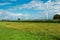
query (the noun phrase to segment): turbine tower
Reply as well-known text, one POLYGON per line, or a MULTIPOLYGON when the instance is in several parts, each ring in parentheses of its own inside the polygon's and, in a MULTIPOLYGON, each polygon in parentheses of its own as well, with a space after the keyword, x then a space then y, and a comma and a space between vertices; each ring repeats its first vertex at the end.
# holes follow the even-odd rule
POLYGON ((26 20, 28 20, 29 19, 27 14, 24 16, 26 16, 26 20))
POLYGON ((28 12, 26 10, 25 15, 27 21, 29 19, 29 15, 27 14, 28 12))
MULTIPOLYGON (((48 9, 49 7, 47 3, 47 11, 46 16, 48 21, 48 9)), ((50 3, 52 0, 49 0, 50 3)))

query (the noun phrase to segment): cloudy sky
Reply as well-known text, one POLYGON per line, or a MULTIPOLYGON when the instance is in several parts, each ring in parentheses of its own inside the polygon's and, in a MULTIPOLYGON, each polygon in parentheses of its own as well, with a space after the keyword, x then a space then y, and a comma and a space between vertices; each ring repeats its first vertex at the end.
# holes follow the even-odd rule
POLYGON ((0 19, 10 19, 14 20, 18 18, 25 19, 48 19, 46 18, 51 19, 53 18, 53 17, 56 13, 60 14, 60 0, 0 0, 0 19))

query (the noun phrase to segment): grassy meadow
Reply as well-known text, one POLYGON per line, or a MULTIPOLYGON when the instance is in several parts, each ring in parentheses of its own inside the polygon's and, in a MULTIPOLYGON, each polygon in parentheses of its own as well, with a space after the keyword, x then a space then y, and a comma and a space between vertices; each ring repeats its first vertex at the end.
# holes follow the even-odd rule
POLYGON ((0 22, 0 40, 60 40, 60 23, 44 23, 34 22, 36 23, 32 22, 0 22))

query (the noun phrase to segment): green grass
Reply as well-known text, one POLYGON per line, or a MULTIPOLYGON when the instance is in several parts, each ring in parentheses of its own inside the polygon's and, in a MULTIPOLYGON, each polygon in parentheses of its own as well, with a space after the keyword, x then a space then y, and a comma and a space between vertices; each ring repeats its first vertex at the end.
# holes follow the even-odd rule
POLYGON ((29 22, 0 22, 0 40, 60 40, 60 23, 37 23, 31 22, 33 23, 29 22))

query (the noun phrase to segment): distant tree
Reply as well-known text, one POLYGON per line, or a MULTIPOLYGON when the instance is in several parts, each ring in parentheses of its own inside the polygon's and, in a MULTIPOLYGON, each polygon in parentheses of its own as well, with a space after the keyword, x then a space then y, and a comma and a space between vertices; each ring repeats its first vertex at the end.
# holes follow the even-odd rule
POLYGON ((53 19, 60 19, 60 15, 59 14, 55 14, 57 15, 54 15, 53 19))
POLYGON ((17 19, 20 20, 20 18, 17 19))

